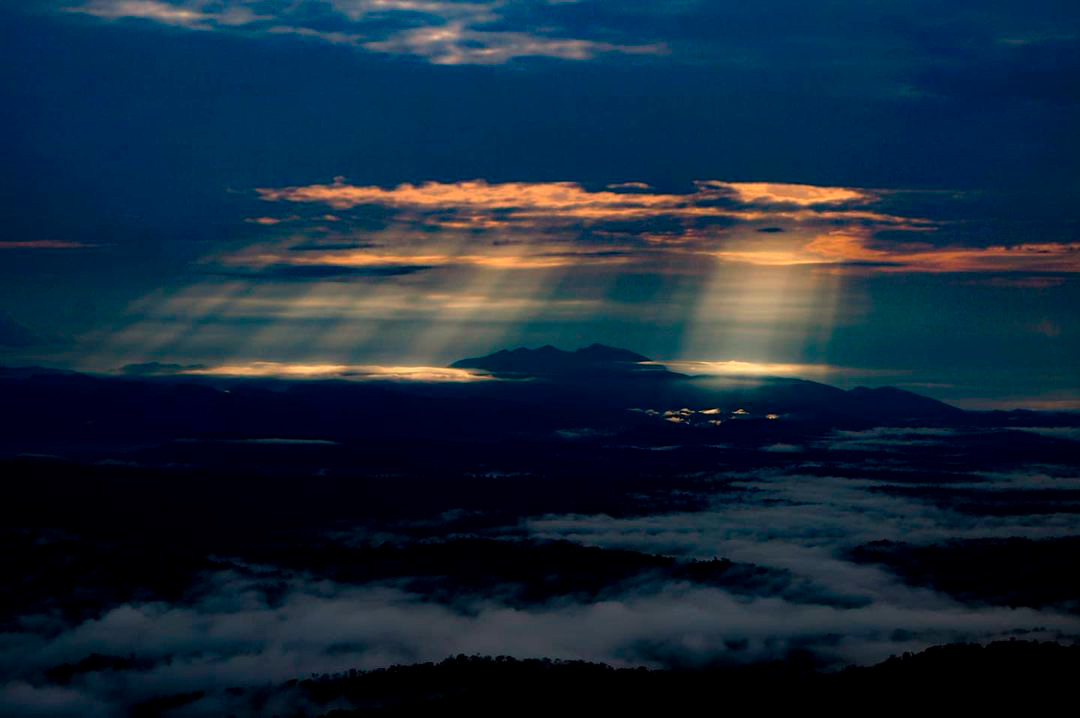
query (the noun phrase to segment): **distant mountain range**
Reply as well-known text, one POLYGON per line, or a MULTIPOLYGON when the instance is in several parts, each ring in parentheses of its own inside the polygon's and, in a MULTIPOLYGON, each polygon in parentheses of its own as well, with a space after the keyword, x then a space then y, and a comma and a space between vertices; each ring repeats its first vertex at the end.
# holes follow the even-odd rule
POLYGON ((111 456, 118 450, 196 442, 287 440, 307 443, 313 452, 335 442, 379 442, 388 439, 484 445, 502 441, 559 441, 561 436, 585 437, 643 445, 746 443, 777 441, 780 436, 879 426, 1075 426, 1080 416, 1029 412, 967 412, 934 399, 893 387, 842 389, 814 381, 765 377, 733 382, 674 373, 633 351, 596 344, 571 352, 552 347, 507 350, 454 362, 453 367, 491 373, 497 380, 441 383, 407 381, 216 378, 170 373, 168 364, 147 364, 118 377, 38 368, 0 368, 0 456, 27 452, 111 456))
POLYGON ((536 349, 520 348, 498 351, 484 356, 463 359, 453 363, 452 368, 486 371, 500 377, 529 377, 560 381, 573 381, 584 378, 595 380, 604 379, 618 385, 625 397, 625 381, 642 378, 681 379, 691 380, 669 391, 671 400, 690 402, 709 401, 711 396, 720 401, 756 406, 764 411, 794 411, 879 418, 954 417, 963 414, 962 410, 934 399, 893 387, 871 388, 859 387, 846 391, 821 383, 795 379, 765 377, 754 385, 744 389, 719 391, 686 375, 673 372, 650 358, 630 350, 596 343, 573 351, 564 351, 548 344, 536 349))
POLYGON ((451 364, 451 368, 478 370, 506 376, 556 376, 598 374, 626 374, 674 377, 680 376, 657 364, 648 364, 652 361, 645 356, 626 349, 616 348, 596 343, 573 351, 564 351, 548 344, 537 349, 519 348, 511 350, 501 350, 485 356, 462 359, 451 364))

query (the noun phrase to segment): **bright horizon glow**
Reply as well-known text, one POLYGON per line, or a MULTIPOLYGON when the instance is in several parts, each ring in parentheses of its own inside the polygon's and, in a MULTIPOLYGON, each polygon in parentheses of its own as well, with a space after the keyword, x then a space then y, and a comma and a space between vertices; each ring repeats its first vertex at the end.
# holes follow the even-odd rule
POLYGON ((830 375, 857 376, 892 375, 899 373, 891 370, 871 370, 820 364, 756 362, 737 360, 716 360, 712 361, 694 360, 649 361, 647 364, 662 365, 673 371, 687 373, 699 376, 776 376, 789 377, 826 376, 830 375))
POLYGON ((379 380, 433 382, 466 382, 494 380, 493 376, 462 369, 421 366, 390 366, 366 365, 297 363, 257 361, 243 364, 235 364, 212 367, 184 369, 176 372, 181 375, 225 377, 260 378, 315 379, 335 378, 361 380, 379 380))

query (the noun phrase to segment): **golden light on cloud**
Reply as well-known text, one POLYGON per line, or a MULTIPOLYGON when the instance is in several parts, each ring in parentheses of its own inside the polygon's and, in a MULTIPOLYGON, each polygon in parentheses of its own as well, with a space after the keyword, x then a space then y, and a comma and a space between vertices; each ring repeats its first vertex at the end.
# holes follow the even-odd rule
MULTIPOLYGON (((574 182, 429 182, 388 188, 350 185, 338 178, 333 183, 259 190, 261 198, 289 206, 280 216, 254 212, 249 220, 267 239, 205 259, 206 282, 136 311, 141 318, 115 333, 99 364, 117 366, 151 357, 174 360, 201 355, 202 347, 217 347, 214 375, 472 381, 470 376, 422 366, 461 357, 482 332, 484 346, 496 347, 520 340, 522 327, 622 322, 680 328, 676 356, 729 356, 744 360, 671 365, 677 371, 724 376, 830 376, 847 370, 824 365, 786 363, 790 357, 822 357, 837 327, 860 320, 862 303, 847 273, 983 273, 992 277, 1011 273, 1010 286, 1030 286, 1030 276, 1052 277, 1080 271, 1080 243, 1031 242, 1013 247, 948 245, 949 225, 913 215, 879 213, 875 191, 776 183, 697 182, 687 194, 662 192, 642 183, 610 184, 594 191, 574 182), (377 356, 389 366, 353 365, 355 357, 377 356), (252 364, 249 360, 268 357, 297 362, 252 364), (369 206, 386 208, 373 227, 369 206)), ((911 199, 890 197, 891 208, 911 199)))
POLYGON ((224 263, 243 266, 260 267, 270 267, 284 264, 301 267, 379 268, 410 267, 474 266, 506 270, 539 270, 570 266, 586 262, 597 264, 620 264, 629 261, 627 257, 603 253, 576 251, 560 252, 556 251, 528 253, 520 250, 514 251, 499 250, 484 254, 474 253, 460 254, 449 251, 438 254, 389 254, 357 250, 310 252, 299 256, 286 253, 240 253, 223 258, 224 263))
POLYGON ((702 186, 728 188, 734 192, 739 201, 747 203, 792 204, 806 207, 823 204, 836 204, 869 202, 876 199, 876 195, 866 190, 856 189, 795 184, 775 183, 731 183, 711 181, 700 183, 702 186))
POLYGON ((788 184, 699 181, 689 193, 660 193, 639 182, 616 184, 594 191, 574 182, 519 182, 491 183, 481 180, 403 184, 390 188, 352 185, 337 177, 333 183, 256 190, 262 199, 273 202, 324 204, 341 212, 361 206, 384 206, 397 212, 385 229, 367 233, 364 240, 381 240, 362 248, 294 253, 287 242, 235 254, 223 261, 262 267, 278 265, 368 268, 403 266, 473 266, 500 269, 549 270, 588 264, 620 265, 653 261, 658 256, 678 256, 771 266, 826 263, 834 260, 807 246, 810 227, 850 226, 860 231, 872 226, 886 226, 895 230, 926 230, 935 228, 929 220, 890 215, 862 206, 876 198, 867 190, 788 184), (657 235, 634 225, 661 219, 675 222, 676 229, 657 235), (757 224, 785 233, 783 238, 754 232, 757 224), (583 231, 593 232, 587 245, 579 240, 583 231), (602 223, 616 223, 616 229, 607 229, 602 223))
MULTIPOLYGON (((920 273, 991 273, 998 272, 1025 273, 1080 273, 1080 243, 1029 243, 1010 246, 969 247, 937 246, 923 242, 876 242, 872 232, 861 227, 815 235, 811 239, 772 243, 760 242, 758 246, 745 243, 729 243, 726 248, 713 251, 701 251, 723 262, 743 263, 767 267, 844 265, 864 271, 891 273, 903 272, 920 273)), ((1038 282, 1013 280, 1012 286, 1047 286, 1045 279, 1038 282)))
POLYGON ((249 378, 320 379, 386 380, 428 382, 465 382, 493 380, 492 376, 460 369, 418 366, 390 366, 275 362, 259 361, 253 362, 183 370, 179 373, 188 375, 249 378))
MULTIPOLYGON (((480 180, 445 183, 402 184, 392 188, 350 185, 338 177, 333 183, 257 190, 263 200, 323 204, 342 211, 364 205, 379 205, 399 211, 392 227, 374 234, 388 239, 377 246, 297 254, 280 245, 237 253, 223 262, 259 267, 279 265, 367 268, 470 266, 500 270, 551 270, 589 264, 623 265, 649 263, 660 257, 708 258, 717 262, 773 267, 836 265, 868 272, 1077 272, 1080 268, 1077 244, 1031 243, 1014 246, 968 247, 917 242, 877 241, 879 230, 928 234, 942 229, 933 221, 878 212, 868 205, 879 199, 878 193, 864 189, 777 183, 696 182, 693 192, 680 194, 656 192, 643 183, 628 182, 592 191, 575 182, 520 182, 490 183, 480 180), (633 224, 661 218, 674 219, 677 228, 663 233, 635 230, 633 224), (605 222, 620 223, 618 232, 599 228, 587 247, 578 241, 582 228, 605 222), (771 235, 754 231, 763 225, 771 235)), ((270 226, 274 218, 259 218, 260 222, 270 226)))
POLYGON ((784 363, 757 362, 734 360, 714 361, 677 360, 662 362, 663 365, 674 371, 693 375, 712 376, 732 376, 763 377, 767 376, 786 377, 828 376, 833 375, 871 375, 875 373, 896 373, 894 372, 874 371, 820 364, 784 363))
POLYGON ((764 183, 730 183, 710 180, 697 182, 693 192, 679 194, 642 191, 649 186, 634 182, 610 185, 604 190, 591 191, 574 182, 512 182, 491 184, 481 179, 451 183, 428 182, 417 185, 405 183, 391 189, 374 186, 356 186, 337 178, 332 184, 257 189, 263 200, 324 204, 339 210, 365 205, 378 205, 413 211, 456 211, 454 222, 481 223, 494 220, 489 213, 500 212, 499 220, 515 219, 519 221, 556 217, 587 221, 644 219, 662 216, 694 218, 730 218, 745 221, 760 221, 778 217, 805 222, 817 218, 862 220, 889 223, 917 221, 859 209, 841 210, 836 207, 845 204, 864 204, 877 197, 867 190, 764 183), (780 208, 761 209, 760 204, 777 204, 780 208), (793 204, 800 208, 793 211, 782 207, 793 204))
POLYGON ((900 243, 893 245, 871 245, 871 236, 847 232, 832 232, 818 237, 806 245, 806 250, 829 262, 853 262, 878 263, 876 271, 945 273, 996 272, 1054 272, 1071 273, 1080 272, 1080 244, 1030 243, 1008 246, 968 247, 939 247, 924 243, 900 243))
POLYGON ((771 266, 782 267, 799 265, 818 264, 824 263, 821 258, 816 258, 803 252, 796 250, 761 249, 763 250, 734 250, 710 252, 709 255, 721 261, 752 264, 762 266, 771 266))
POLYGON ((191 30, 232 33, 240 37, 291 35, 371 52, 415 56, 437 65, 483 65, 502 64, 521 57, 546 57, 578 61, 588 60, 601 54, 655 55, 668 53, 665 43, 626 44, 574 37, 556 37, 533 25, 524 25, 517 29, 496 29, 490 26, 505 22, 504 11, 509 3, 499 0, 476 2, 389 0, 352 0, 272 2, 245 0, 187 0, 181 3, 161 0, 86 0, 81 4, 63 8, 67 12, 84 14, 106 21, 137 19, 191 30), (325 13, 340 29, 328 28, 325 13), (320 12, 312 12, 312 6, 322 6, 320 12))
POLYGON ((601 303, 594 299, 546 299, 510 295, 505 291, 477 292, 471 286, 460 291, 431 291, 421 288, 395 291, 391 286, 369 295, 345 291, 339 294, 324 295, 327 287, 322 285, 312 294, 244 297, 235 300, 221 314, 226 317, 237 319, 268 317, 286 319, 332 318, 337 319, 374 319, 392 314, 402 317, 453 320, 476 314, 491 318, 504 319, 526 312, 545 311, 554 315, 597 311, 601 309, 601 303))
POLYGON ((404 183, 390 190, 375 186, 356 186, 345 183, 343 178, 337 178, 333 184, 256 190, 262 198, 269 201, 318 202, 342 209, 368 204, 401 207, 439 209, 463 208, 488 210, 541 208, 550 211, 565 211, 583 208, 619 208, 675 206, 686 201, 686 195, 614 192, 608 191, 589 192, 576 182, 513 182, 490 184, 483 180, 466 181, 451 183, 429 182, 418 185, 404 183))

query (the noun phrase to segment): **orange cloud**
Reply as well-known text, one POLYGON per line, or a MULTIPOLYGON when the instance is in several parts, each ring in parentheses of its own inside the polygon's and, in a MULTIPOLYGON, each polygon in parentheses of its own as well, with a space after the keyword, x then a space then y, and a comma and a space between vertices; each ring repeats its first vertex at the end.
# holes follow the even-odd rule
MULTIPOLYGON (((840 230, 817 236, 804 244, 781 248, 765 246, 761 248, 743 246, 705 252, 721 260, 768 266, 863 264, 867 270, 881 272, 958 273, 993 272, 1070 273, 1080 272, 1080 244, 1031 243, 1011 246, 963 247, 951 246, 939 247, 925 243, 874 244, 873 233, 863 229, 840 230)), ((1047 283, 1013 280, 1000 286, 1043 287, 1047 283)))
POLYGON ((295 255, 280 245, 232 257, 234 262, 267 266, 275 263, 367 267, 400 265, 465 266, 499 269, 548 269, 584 264, 623 264, 678 257, 778 267, 802 265, 860 265, 864 272, 1077 272, 1080 259, 1076 244, 1035 243, 982 247, 944 246, 923 242, 879 242, 874 234, 881 229, 922 233, 939 231, 941 225, 931 220, 880 213, 872 205, 882 193, 864 189, 777 183, 734 183, 711 180, 695 182, 694 190, 683 194, 658 192, 641 183, 612 184, 594 192, 575 182, 523 182, 489 183, 482 180, 404 184, 391 188, 352 185, 337 177, 333 183, 256 190, 265 201, 322 204, 341 210, 372 204, 397 210, 396 222, 380 234, 380 246, 295 255), (661 219, 673 221, 674 228, 664 233, 645 230, 644 222, 661 219), (583 225, 591 231, 587 251, 580 238, 583 225), (601 222, 620 222, 619 229, 594 227, 601 222), (755 226, 771 230, 764 234, 753 230, 755 226))
POLYGON ((280 362, 249 362, 247 363, 183 370, 182 374, 205 376, 220 376, 258 378, 271 377, 297 379, 322 379, 337 378, 397 380, 435 382, 465 382, 494 380, 491 376, 460 369, 418 366, 388 366, 366 365, 288 363, 280 362))
POLYGON ((856 189, 780 183, 733 183, 710 181, 698 183, 701 186, 732 189, 739 201, 748 203, 783 204, 794 204, 806 207, 825 204, 861 203, 876 199, 876 195, 865 190, 856 189))
MULTIPOLYGON (((718 361, 677 360, 651 363, 660 364, 674 371, 695 375, 710 376, 789 376, 794 377, 844 375, 866 376, 893 372, 878 370, 867 370, 821 364, 777 363, 740 361, 736 360, 718 361)), ((720 410, 709 409, 699 412, 703 414, 718 414, 720 410)))
POLYGON ((1080 272, 1080 244, 1029 243, 1009 246, 969 247, 940 247, 919 243, 900 244, 893 247, 871 246, 869 237, 853 233, 835 232, 817 237, 806 246, 807 250, 830 262, 856 262, 881 263, 880 271, 951 272, 1080 272))
POLYGON ((304 266, 370 267, 417 266, 435 267, 451 265, 460 266, 473 266, 503 269, 547 269, 578 264, 587 261, 600 264, 618 264, 628 262, 628 257, 601 252, 570 251, 562 252, 537 252, 534 248, 533 253, 516 248, 510 248, 514 251, 489 251, 485 253, 456 253, 447 251, 438 253, 384 253, 360 249, 340 251, 306 252, 300 256, 274 251, 235 254, 224 258, 224 263, 245 266, 265 267, 281 264, 304 266))
POLYGON ((512 221, 632 221, 664 216, 688 219, 703 218, 729 218, 745 222, 787 220, 798 222, 850 220, 899 225, 928 224, 923 220, 897 217, 862 209, 837 209, 838 204, 866 204, 877 197, 866 190, 783 184, 698 181, 694 192, 683 194, 612 190, 644 190, 649 186, 638 183, 608 186, 607 190, 589 191, 576 182, 513 182, 492 184, 479 180, 445 183, 402 184, 392 189, 351 185, 338 178, 333 183, 281 188, 263 188, 256 190, 263 200, 324 204, 342 210, 362 205, 380 205, 404 210, 455 212, 454 218, 440 218, 437 222, 460 226, 500 226, 512 221), (794 203, 799 209, 785 209, 794 203))

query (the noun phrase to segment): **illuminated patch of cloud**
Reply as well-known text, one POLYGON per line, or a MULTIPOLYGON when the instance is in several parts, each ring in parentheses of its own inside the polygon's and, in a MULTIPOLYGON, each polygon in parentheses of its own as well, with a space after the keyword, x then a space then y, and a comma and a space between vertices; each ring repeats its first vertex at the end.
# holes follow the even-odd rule
POLYGON ((808 185, 780 183, 737 183, 710 181, 698 183, 703 187, 725 188, 734 192, 738 200, 747 203, 778 204, 790 204, 805 206, 870 202, 876 198, 875 194, 865 190, 833 187, 823 187, 808 185))
POLYGON ((266 217, 251 217, 244 220, 247 223, 255 224, 265 226, 271 226, 286 222, 291 219, 295 219, 295 217, 284 218, 266 217))
POLYGON ((69 7, 65 10, 107 20, 137 19, 191 30, 228 31, 245 35, 293 35, 378 53, 421 57, 433 64, 450 65, 473 64, 501 64, 520 57, 544 57, 568 60, 587 60, 604 53, 641 54, 663 54, 668 50, 662 44, 624 44, 557 35, 555 30, 538 31, 534 22, 515 29, 489 29, 507 24, 510 5, 503 0, 458 3, 420 0, 300 0, 272 5, 241 0, 89 0, 83 4, 69 7))
POLYGON ((481 180, 403 184, 391 188, 352 185, 337 177, 333 183, 256 190, 263 201, 330 206, 346 218, 350 209, 379 206, 392 212, 389 228, 365 236, 377 236, 381 242, 351 250, 311 251, 298 256, 285 250, 294 245, 312 245, 303 235, 247 249, 222 260, 233 264, 268 268, 276 265, 337 267, 470 266, 497 269, 543 270, 582 265, 632 265, 655 260, 744 264, 765 267, 816 267, 833 271, 1016 274, 998 283, 1029 288, 1032 281, 1022 275, 1059 274, 1048 286, 1061 282, 1060 276, 1080 272, 1080 243, 1033 242, 1015 245, 965 246, 948 241, 948 223, 877 209, 887 193, 863 189, 772 183, 732 183, 713 180, 695 182, 692 192, 659 193, 640 183, 611 184, 595 191, 575 182, 488 182, 481 180), (920 241, 897 241, 897 232, 919 237, 920 241), (886 229, 892 234, 887 241, 880 234, 886 229))
POLYGON ((845 204, 864 204, 875 197, 864 189, 818 188, 799 185, 751 185, 713 181, 697 182, 695 191, 683 194, 634 191, 610 191, 614 189, 640 189, 639 185, 609 185, 606 190, 592 191, 575 182, 511 182, 491 184, 479 179, 452 183, 428 182, 418 185, 406 183, 391 189, 374 186, 358 186, 349 184, 339 177, 333 183, 281 188, 261 188, 256 191, 263 200, 324 204, 339 210, 365 205, 377 205, 413 211, 454 211, 481 224, 499 220, 561 219, 565 221, 630 221, 664 217, 738 220, 747 222, 768 220, 821 221, 847 220, 898 225, 929 225, 924 219, 899 217, 863 209, 837 206, 845 204), (771 194, 763 194, 766 190, 746 190, 750 186, 771 188, 771 194), (498 218, 491 216, 495 212, 502 213, 498 218), (756 206, 771 203, 774 207, 756 206))
POLYGON ((161 0, 92 0, 84 5, 66 8, 69 12, 81 13, 108 20, 129 19, 146 20, 168 25, 190 29, 209 30, 217 28, 242 27, 268 18, 254 14, 251 9, 241 2, 214 3, 197 0, 178 3, 161 0))
POLYGON ((946 246, 940 247, 925 243, 906 243, 893 245, 873 244, 867 234, 838 231, 819 236, 806 246, 806 250, 821 257, 826 261, 878 263, 877 271, 898 271, 940 273, 947 272, 1054 272, 1071 273, 1080 272, 1080 243, 1028 243, 1009 246, 969 247, 946 246))
POLYGON ((623 45, 579 39, 541 37, 524 32, 486 32, 469 29, 464 20, 443 25, 417 28, 401 31, 384 40, 364 43, 362 47, 375 52, 421 56, 434 64, 449 65, 474 64, 501 64, 518 57, 540 56, 568 60, 586 60, 602 53, 647 54, 664 54, 665 48, 661 45, 623 45))
MULTIPOLYGON (((1080 272, 1080 243, 1053 243, 1049 242, 973 247, 950 245, 940 246, 925 242, 883 242, 876 240, 873 232, 863 227, 856 226, 848 229, 832 231, 814 236, 811 240, 779 247, 766 245, 755 247, 744 244, 703 251, 723 261, 763 266, 832 266, 845 270, 855 269, 866 272, 951 273, 1038 273, 1067 274, 1080 272)), ((1046 288, 1059 285, 1065 280, 1060 277, 999 277, 982 281, 994 286, 1026 288, 1046 288)))
POLYGON ((185 375, 258 378, 378 380, 433 382, 466 382, 492 380, 491 376, 466 370, 437 367, 296 363, 261 361, 182 370, 177 373, 185 375))
MULTIPOLYGON (((298 296, 291 293, 263 293, 237 298, 219 312, 219 316, 228 319, 244 319, 266 317, 277 319, 311 319, 326 318, 349 319, 377 319, 391 314, 406 318, 422 319, 436 316, 443 320, 452 320, 480 313, 489 318, 498 319, 524 312, 544 310, 552 314, 600 310, 600 302, 594 299, 542 298, 487 294, 469 291, 435 290, 387 287, 385 291, 371 295, 317 293, 298 296)), ((198 311, 203 296, 196 294, 185 301, 175 301, 167 307, 147 315, 151 317, 184 316, 198 311)))
POLYGON ((821 364, 781 363, 755 362, 734 360, 720 361, 678 360, 663 362, 663 365, 674 371, 696 375, 715 376, 771 376, 794 377, 847 375, 854 376, 865 376, 879 374, 891 374, 896 372, 881 370, 870 370, 821 364))

